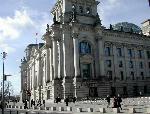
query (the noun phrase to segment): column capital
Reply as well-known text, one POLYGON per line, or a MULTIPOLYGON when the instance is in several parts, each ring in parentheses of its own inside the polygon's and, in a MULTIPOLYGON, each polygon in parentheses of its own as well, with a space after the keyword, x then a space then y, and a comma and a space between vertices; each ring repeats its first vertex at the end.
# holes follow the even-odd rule
POLYGON ((101 35, 100 37, 99 35, 95 37, 95 40, 98 41, 103 39, 101 35))
POLYGON ((80 33, 72 33, 72 38, 76 39, 77 37, 78 39, 79 34, 80 33))

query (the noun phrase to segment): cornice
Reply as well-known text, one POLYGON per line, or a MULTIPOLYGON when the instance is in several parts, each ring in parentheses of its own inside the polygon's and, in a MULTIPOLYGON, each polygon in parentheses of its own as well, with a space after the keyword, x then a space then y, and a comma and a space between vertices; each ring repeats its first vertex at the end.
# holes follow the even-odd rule
POLYGON ((125 47, 133 49, 141 50, 146 49, 150 49, 150 46, 147 45, 147 46, 143 44, 144 45, 139 44, 141 45, 137 44, 135 44, 125 43, 117 42, 105 41, 104 44, 106 46, 110 46, 110 47, 114 46, 119 47, 125 47))
POLYGON ((137 40, 143 40, 150 41, 150 38, 146 36, 138 34, 135 34, 123 32, 116 31, 112 31, 108 30, 110 31, 105 30, 103 31, 102 32, 103 37, 104 36, 108 36, 120 38, 134 39, 137 40))

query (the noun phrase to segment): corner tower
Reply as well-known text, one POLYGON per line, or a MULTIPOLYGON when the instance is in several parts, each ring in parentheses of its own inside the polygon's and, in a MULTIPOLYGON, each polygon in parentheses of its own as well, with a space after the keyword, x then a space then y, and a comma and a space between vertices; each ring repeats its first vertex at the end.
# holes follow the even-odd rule
POLYGON ((97 6, 99 3, 98 1, 94 0, 58 0, 51 12, 54 17, 54 21, 56 22, 67 23, 72 22, 70 21, 74 18, 79 22, 77 23, 90 24, 94 24, 96 20, 97 14, 97 6), (75 14, 75 18, 74 16, 75 14))

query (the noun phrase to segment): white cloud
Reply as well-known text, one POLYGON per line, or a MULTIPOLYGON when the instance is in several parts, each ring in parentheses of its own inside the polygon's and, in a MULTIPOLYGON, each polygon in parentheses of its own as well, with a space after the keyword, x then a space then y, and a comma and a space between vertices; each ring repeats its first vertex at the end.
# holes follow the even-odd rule
POLYGON ((34 24, 29 14, 24 10, 17 10, 14 12, 14 16, 12 17, 0 17, 0 49, 3 51, 9 52, 13 52, 16 50, 12 47, 11 46, 8 42, 15 40, 20 37, 22 32, 23 32, 23 30, 30 26, 33 26, 34 24), (6 42, 8 43, 5 43, 6 42))
POLYGON ((32 20, 25 10, 21 11, 15 11, 15 13, 14 17, 3 17, 5 18, 0 17, 0 42, 4 41, 6 39, 15 39, 19 37, 22 31, 22 29, 24 29, 26 27, 33 25, 33 21, 32 20))
POLYGON ((8 53, 11 53, 16 51, 16 49, 7 44, 3 43, 4 44, 0 44, 0 51, 3 52, 4 51, 8 53))

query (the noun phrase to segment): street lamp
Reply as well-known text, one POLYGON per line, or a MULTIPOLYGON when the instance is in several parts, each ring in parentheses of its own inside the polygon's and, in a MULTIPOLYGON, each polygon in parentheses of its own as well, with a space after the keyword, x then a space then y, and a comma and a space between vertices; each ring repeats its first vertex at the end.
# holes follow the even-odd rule
POLYGON ((4 82, 5 78, 4 69, 4 61, 6 58, 7 53, 6 52, 2 52, 4 53, 0 53, 2 54, 3 64, 3 79, 2 92, 3 92, 2 95, 2 114, 4 114, 4 82))

